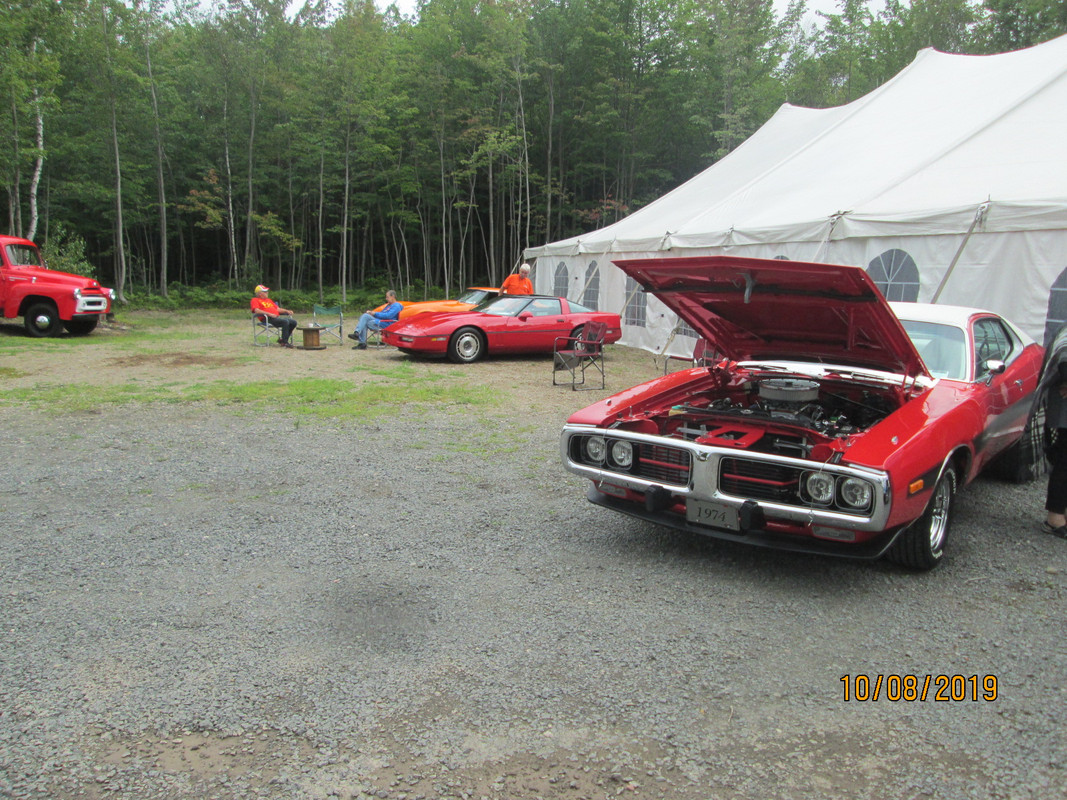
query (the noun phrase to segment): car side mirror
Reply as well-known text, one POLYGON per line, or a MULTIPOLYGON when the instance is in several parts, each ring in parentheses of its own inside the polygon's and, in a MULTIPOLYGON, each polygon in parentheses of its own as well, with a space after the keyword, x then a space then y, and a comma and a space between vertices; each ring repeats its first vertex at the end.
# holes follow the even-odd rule
POLYGON ((529 312, 524 312, 518 315, 518 319, 524 322, 528 320, 533 316, 529 312))
POLYGON ((989 359, 983 363, 985 371, 982 379, 988 384, 991 384, 993 377, 1004 373, 1006 369, 1006 363, 998 359, 989 359))

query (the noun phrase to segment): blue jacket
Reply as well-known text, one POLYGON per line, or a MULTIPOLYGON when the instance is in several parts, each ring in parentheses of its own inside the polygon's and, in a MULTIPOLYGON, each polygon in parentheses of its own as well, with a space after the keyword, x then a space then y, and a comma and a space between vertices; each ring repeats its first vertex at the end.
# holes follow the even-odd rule
POLYGON ((384 310, 377 312, 372 312, 371 316, 379 320, 379 327, 382 328, 386 327, 397 321, 400 313, 403 307, 400 302, 394 302, 385 306, 384 310))

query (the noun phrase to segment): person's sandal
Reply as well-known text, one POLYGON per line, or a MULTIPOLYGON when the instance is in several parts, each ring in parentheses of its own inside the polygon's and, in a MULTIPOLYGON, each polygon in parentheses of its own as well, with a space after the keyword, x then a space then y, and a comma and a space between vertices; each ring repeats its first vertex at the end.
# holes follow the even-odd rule
POLYGON ((1047 521, 1042 523, 1042 532, 1048 534, 1064 539, 1067 539, 1067 525, 1057 527, 1053 526, 1047 521))

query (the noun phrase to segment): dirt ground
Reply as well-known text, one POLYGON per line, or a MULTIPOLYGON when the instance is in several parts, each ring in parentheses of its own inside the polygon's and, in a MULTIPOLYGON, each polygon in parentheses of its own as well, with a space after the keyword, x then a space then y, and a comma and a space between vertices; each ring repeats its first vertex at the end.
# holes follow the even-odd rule
MULTIPOLYGON (((477 381, 518 409, 536 392, 537 410, 568 413, 608 394, 662 374, 666 360, 641 350, 613 345, 607 347, 607 391, 574 391, 561 387, 552 388, 552 360, 550 356, 491 356, 474 366, 454 364, 444 359, 412 359, 387 346, 356 352, 347 337, 340 346, 331 340, 324 350, 302 350, 300 331, 294 333, 295 348, 253 346, 250 324, 242 314, 221 311, 120 313, 113 323, 103 323, 87 338, 63 335, 58 338, 28 342, 21 326, 10 320, 0 325, 0 368, 4 368, 7 389, 25 389, 38 385, 66 385, 72 381, 97 387, 130 384, 165 388, 179 395, 182 387, 216 381, 247 383, 278 378, 292 379, 305 377, 350 381, 357 385, 382 380, 381 371, 401 367, 407 380, 429 376, 449 384, 477 381)), ((345 319, 345 333, 352 331, 355 319, 345 319)), ((680 362, 673 361, 668 367, 675 370, 680 362)))

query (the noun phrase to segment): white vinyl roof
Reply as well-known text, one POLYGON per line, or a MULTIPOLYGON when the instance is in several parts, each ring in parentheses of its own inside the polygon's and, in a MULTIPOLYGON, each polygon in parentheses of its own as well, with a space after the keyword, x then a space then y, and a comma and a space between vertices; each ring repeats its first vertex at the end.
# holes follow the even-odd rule
POLYGON ((527 257, 689 249, 772 242, 806 242, 855 237, 931 235, 966 233, 981 209, 981 231, 1067 229, 1067 35, 1046 43, 1017 52, 988 56, 950 55, 927 49, 891 81, 848 105, 820 110, 783 105, 769 121, 732 153, 668 194, 617 223, 590 233, 525 251, 527 257))

